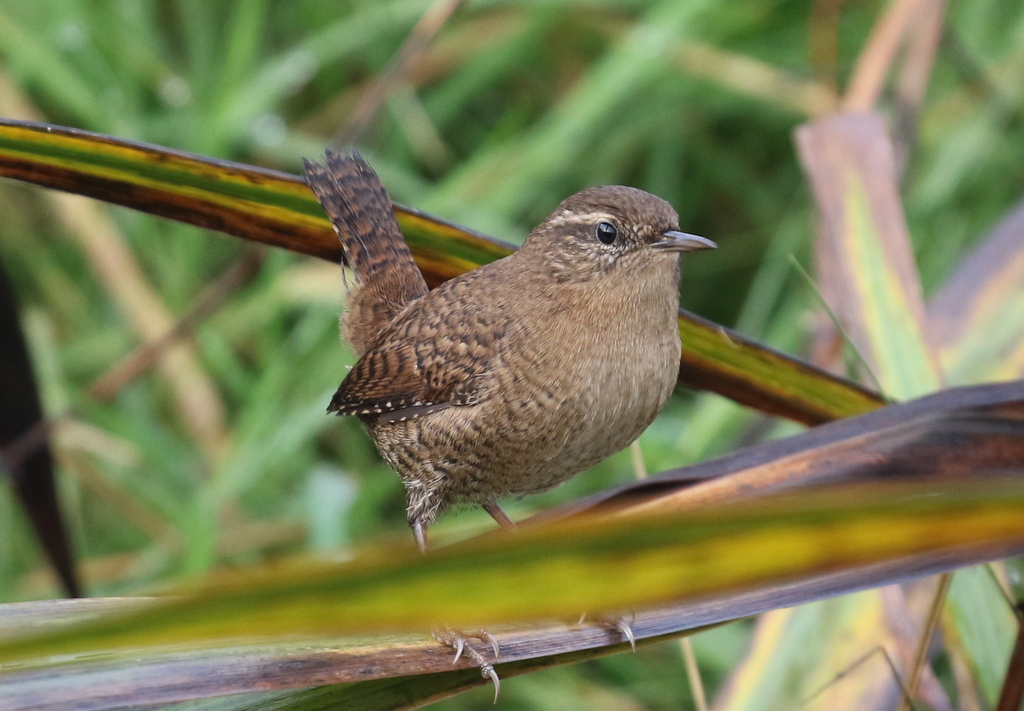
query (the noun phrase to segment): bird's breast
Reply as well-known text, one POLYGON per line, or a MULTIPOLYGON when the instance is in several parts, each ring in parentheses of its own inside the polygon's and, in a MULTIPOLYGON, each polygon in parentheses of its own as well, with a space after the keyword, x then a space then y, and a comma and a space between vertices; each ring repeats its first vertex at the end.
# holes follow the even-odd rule
POLYGON ((517 348, 505 354, 493 407, 508 413, 510 437, 521 437, 524 456, 540 481, 536 489, 546 488, 594 464, 629 445, 652 422, 669 397, 676 382, 680 353, 674 285, 670 283, 660 290, 659 298, 623 299, 612 310, 600 308, 601 302, 553 311, 532 321, 539 331, 525 334, 517 348))

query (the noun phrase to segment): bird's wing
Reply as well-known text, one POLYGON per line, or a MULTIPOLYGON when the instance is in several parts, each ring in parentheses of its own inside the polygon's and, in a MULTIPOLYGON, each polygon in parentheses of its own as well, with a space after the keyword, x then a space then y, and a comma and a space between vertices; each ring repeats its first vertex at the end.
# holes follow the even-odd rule
POLYGON ((482 309, 465 297, 473 294, 471 279, 458 279, 444 285, 416 305, 416 309, 400 315, 391 326, 359 359, 332 398, 328 411, 392 421, 414 418, 449 407, 474 405, 485 399, 492 383, 492 374, 501 349, 514 325, 501 309, 482 309))

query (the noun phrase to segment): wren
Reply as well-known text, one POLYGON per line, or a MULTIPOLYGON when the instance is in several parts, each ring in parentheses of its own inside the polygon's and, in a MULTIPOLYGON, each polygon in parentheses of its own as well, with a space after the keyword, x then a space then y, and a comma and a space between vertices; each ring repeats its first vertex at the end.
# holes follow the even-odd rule
POLYGON ((513 525, 498 504, 499 498, 544 492, 631 444, 659 414, 676 384, 681 347, 677 323, 680 253, 716 247, 709 239, 679 232, 678 215, 666 201, 640 190, 621 186, 594 187, 569 197, 527 237, 519 251, 450 280, 430 292, 396 223, 390 199, 375 172, 358 154, 342 155, 327 151, 326 165, 305 161, 306 179, 330 218, 356 279, 340 324, 358 359, 330 402, 329 412, 360 417, 383 457, 400 476, 406 488, 408 520, 420 549, 427 549, 427 529, 444 510, 456 504, 482 505, 502 527, 513 525))

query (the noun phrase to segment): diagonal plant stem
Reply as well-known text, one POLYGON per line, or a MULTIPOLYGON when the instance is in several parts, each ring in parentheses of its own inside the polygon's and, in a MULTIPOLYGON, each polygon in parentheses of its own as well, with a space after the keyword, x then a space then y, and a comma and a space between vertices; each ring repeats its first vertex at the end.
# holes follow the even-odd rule
MULTIPOLYGON (((75 238, 89 259, 101 283, 128 318, 145 343, 155 343, 174 328, 174 318, 158 295, 148 283, 133 253, 111 219, 95 202, 77 196, 54 193, 48 196, 65 226, 75 238)), ((228 448, 228 435, 225 423, 225 406, 213 381, 200 364, 194 349, 190 344, 178 341, 163 351, 158 367, 171 385, 179 421, 199 445, 212 466, 228 448)))
POLYGON ((696 41, 689 41, 678 45, 672 49, 671 56, 683 71, 744 95, 812 117, 835 110, 839 99, 824 83, 799 78, 790 73, 761 60, 696 41))
POLYGON ((109 400, 127 384, 156 365, 166 351, 192 334, 199 325, 219 308, 227 298, 256 274, 263 260, 263 250, 248 252, 230 266, 201 292, 188 311, 179 318, 164 334, 141 346, 109 368, 90 385, 88 392, 91 397, 99 401, 109 400))
POLYGON ((809 59, 815 75, 833 95, 837 94, 839 26, 843 0, 814 0, 809 23, 810 36, 809 59))
POLYGON ((886 79, 895 60, 901 43, 916 17, 922 4, 930 0, 891 0, 879 21, 875 25, 869 38, 859 56, 842 103, 843 111, 865 111, 875 107, 882 92, 886 79))
POLYGON ((856 659, 845 668, 836 674, 828 682, 804 699, 802 706, 808 705, 812 701, 826 691, 829 687, 845 678, 876 655, 881 656, 886 664, 893 679, 900 689, 902 700, 913 709, 913 703, 909 691, 902 678, 898 666, 884 646, 880 645, 868 651, 856 659))
MULTIPOLYGON (((87 390, 88 395, 98 401, 111 399, 125 386, 157 365, 167 350, 179 345, 236 290, 255 275, 262 260, 262 252, 250 252, 231 265, 198 296, 189 310, 166 332, 149 343, 139 346, 94 380, 87 390)), ((39 421, 17 439, 5 445, 3 451, 4 459, 16 466, 43 445, 59 425, 73 416, 73 411, 69 409, 56 415, 39 421)))
POLYGON ((900 711, 911 711, 914 699, 917 695, 924 669, 927 663, 932 640, 935 631, 939 623, 940 615, 947 596, 953 573, 944 573, 938 577, 938 586, 933 596, 914 657, 911 669, 911 675, 906 685, 905 696, 900 706, 900 711))
POLYGON ((995 711, 1019 711, 1024 700, 1024 622, 1022 622, 1022 607, 1019 603, 1016 607, 1018 627, 1014 646, 1007 669, 1000 695, 995 711))
POLYGON ((945 18, 946 0, 926 0, 921 7, 920 16, 910 29, 904 61, 896 87, 896 116, 900 154, 900 173, 905 168, 906 155, 915 139, 917 118, 927 90, 943 30, 945 18))
POLYGON ((810 288, 816 300, 825 312, 831 322, 833 327, 857 363, 869 378, 872 384, 881 393, 883 390, 876 374, 842 324, 838 316, 830 306, 826 298, 813 278, 791 253, 790 258, 791 263, 810 288))
POLYGON ((346 149, 360 140, 380 108, 394 89, 404 78, 413 64, 427 51, 440 31, 465 0, 434 0, 415 26, 383 72, 362 95, 344 127, 331 139, 331 144, 340 149, 346 149))

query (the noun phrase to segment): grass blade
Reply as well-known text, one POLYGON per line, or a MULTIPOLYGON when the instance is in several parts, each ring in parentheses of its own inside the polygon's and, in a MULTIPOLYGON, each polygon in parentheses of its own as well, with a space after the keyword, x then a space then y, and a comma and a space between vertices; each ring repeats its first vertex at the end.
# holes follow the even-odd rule
POLYGON ((825 253, 835 261, 834 272, 840 278, 834 286, 840 302, 834 305, 853 334, 857 346, 873 366, 885 391, 897 398, 915 397, 938 389, 942 377, 928 341, 920 285, 897 185, 895 162, 883 117, 873 113, 854 113, 831 116, 800 127, 795 134, 802 165, 809 178, 822 219, 822 238, 829 243, 825 253))
MULTIPOLYGON (((372 552, 344 565, 305 561, 206 580, 185 597, 118 607, 130 612, 115 616, 79 615, 79 624, 61 626, 45 614, 20 623, 36 630, 49 618, 47 633, 11 639, 11 622, 0 652, 5 667, 1 708, 14 709, 29 698, 38 707, 42 692, 109 698, 109 705, 171 700, 260 689, 306 687, 328 669, 334 682, 450 670, 450 654, 421 632, 442 620, 455 625, 498 624, 501 619, 578 618, 579 610, 640 609, 633 628, 639 639, 648 639, 882 583, 1024 552, 1024 535, 1018 523, 1024 511, 1024 477, 1010 480, 981 482, 968 486, 905 485, 812 492, 753 505, 729 505, 681 515, 567 522, 506 537, 489 536, 422 556, 407 546, 372 552), (356 636, 389 629, 399 636, 369 638, 356 636)), ((548 624, 539 628, 494 629, 503 649, 499 673, 504 674, 504 664, 598 647, 624 651, 630 646, 601 627, 548 624)))
POLYGON ((1019 378, 1024 372, 1024 345, 1019 337, 1024 327, 1024 201, 1009 212, 945 282, 929 303, 928 313, 944 363, 951 381, 961 383, 1019 378))

